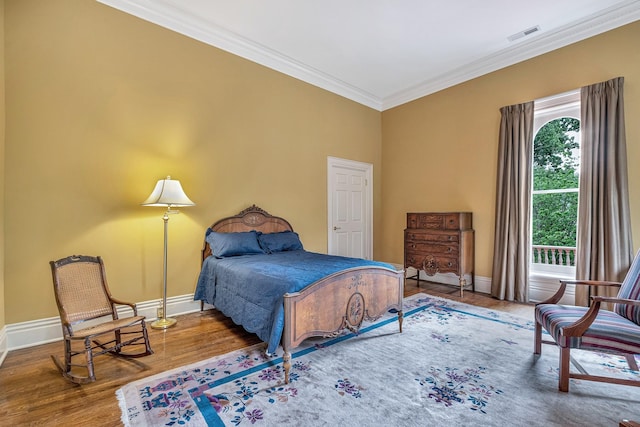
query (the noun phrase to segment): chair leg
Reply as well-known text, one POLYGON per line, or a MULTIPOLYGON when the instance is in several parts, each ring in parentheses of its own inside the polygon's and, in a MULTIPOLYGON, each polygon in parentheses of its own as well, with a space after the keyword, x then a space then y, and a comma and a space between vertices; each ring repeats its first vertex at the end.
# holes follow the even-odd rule
POLYGON ((64 339, 65 353, 65 358, 64 373, 69 373, 71 370, 71 344, 70 340, 66 339, 64 339))
POLYGON ((560 352, 559 369, 559 391, 564 392, 568 392, 569 388, 570 364, 570 347, 559 347, 560 352))
POLYGON ((144 339, 146 351, 144 354, 149 355, 153 354, 153 350, 151 348, 149 340, 148 333, 145 322, 146 321, 142 320, 141 325, 141 327, 144 339))
POLYGON ((116 347, 115 352, 116 354, 120 354, 121 350, 122 340, 121 336, 121 332, 119 329, 115 331, 115 341, 116 347))
POLYGON ((638 365, 635 359, 635 355, 631 354, 627 354, 626 357, 628 364, 631 370, 636 371, 638 371, 639 370, 638 365))
POLYGON ((63 376, 67 376, 71 370, 71 349, 69 340, 63 338, 64 344, 64 363, 61 363, 59 359, 54 355, 50 355, 50 356, 56 367, 63 376))
POLYGON ((51 358, 56 367, 62 375, 66 377, 70 373, 71 369, 71 353, 70 342, 66 339, 64 339, 64 363, 61 363, 57 356, 53 355, 50 355, 51 358))
POLYGON ((90 338, 86 338, 84 343, 85 347, 86 365, 88 376, 89 381, 95 381, 94 367, 93 362, 93 355, 91 342, 90 338))
POLYGON ((541 325, 537 320, 535 324, 534 341, 534 354, 538 355, 541 354, 542 340, 542 327, 541 325))

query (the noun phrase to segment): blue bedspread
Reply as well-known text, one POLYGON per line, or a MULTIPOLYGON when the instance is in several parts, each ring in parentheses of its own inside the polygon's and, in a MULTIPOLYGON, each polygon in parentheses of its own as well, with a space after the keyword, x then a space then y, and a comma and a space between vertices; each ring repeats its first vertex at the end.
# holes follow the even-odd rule
POLYGON ((248 255, 218 259, 212 256, 205 259, 198 281, 194 299, 214 305, 217 309, 250 332, 255 334, 262 340, 268 343, 268 353, 274 353, 280 343, 284 326, 284 317, 283 294, 299 291, 318 280, 335 272, 358 266, 379 266, 394 269, 391 265, 381 262, 321 254, 299 250, 268 254, 248 255))

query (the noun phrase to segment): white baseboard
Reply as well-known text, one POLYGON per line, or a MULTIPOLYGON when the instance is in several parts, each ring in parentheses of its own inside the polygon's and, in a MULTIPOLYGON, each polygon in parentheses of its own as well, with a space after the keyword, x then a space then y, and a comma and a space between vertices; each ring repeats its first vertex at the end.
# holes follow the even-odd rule
POLYGON ((1 366, 5 359, 8 353, 7 337, 6 330, 6 325, 1 328, 0 330, 0 366, 1 366))
POLYGON ((478 275, 475 276, 476 282, 475 287, 475 291, 478 292, 489 294, 491 294, 491 278, 482 276, 476 276, 478 275))
MULTIPOLYGON (((48 318, 40 319, 30 321, 6 325, 0 332, 0 364, 7 352, 13 350, 30 347, 46 343, 57 341, 62 339, 62 331, 59 317, 52 317, 48 318)), ((193 300, 193 294, 171 297, 167 298, 167 316, 174 316, 199 311, 201 302, 193 300)), ((138 314, 146 316, 148 320, 156 319, 157 314, 157 310, 161 305, 161 300, 153 300, 137 303, 138 314)), ((131 314, 131 308, 124 307, 118 311, 122 316, 131 314)))
MULTIPOLYGON (((459 287, 459 279, 457 275, 450 273, 444 274, 438 273, 432 276, 428 276, 422 269, 420 272, 420 279, 432 282, 441 283, 459 287)), ((475 275, 475 291, 478 292, 490 294, 491 292, 491 278, 475 275)), ((409 266, 406 270, 406 276, 409 277, 415 276, 417 270, 409 266)), ((470 283, 472 278, 468 274, 466 277, 467 282, 470 283)))

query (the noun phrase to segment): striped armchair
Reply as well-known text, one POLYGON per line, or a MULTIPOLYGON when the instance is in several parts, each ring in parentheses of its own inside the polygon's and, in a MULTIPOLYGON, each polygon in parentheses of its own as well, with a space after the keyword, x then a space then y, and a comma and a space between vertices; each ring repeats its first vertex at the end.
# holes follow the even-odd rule
POLYGON ((559 390, 565 392, 569 391, 569 378, 588 380, 634 386, 640 386, 640 380, 623 379, 570 372, 570 352, 571 348, 623 355, 632 370, 639 371, 635 355, 640 355, 640 252, 638 252, 625 278, 623 283, 599 281, 562 281, 559 290, 549 299, 535 306, 535 354, 541 354, 542 343, 558 345, 560 351, 559 372, 559 390), (578 286, 618 286, 619 290, 616 297, 594 296, 590 307, 569 306, 557 304, 564 292, 568 283, 578 286), (543 327, 554 341, 542 340, 543 327), (613 311, 607 310, 601 307, 602 303, 613 303, 613 311))

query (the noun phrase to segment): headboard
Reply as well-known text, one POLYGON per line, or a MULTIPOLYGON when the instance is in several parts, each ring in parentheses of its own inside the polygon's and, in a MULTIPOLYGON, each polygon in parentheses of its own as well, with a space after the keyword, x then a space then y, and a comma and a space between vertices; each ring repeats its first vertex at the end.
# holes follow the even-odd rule
MULTIPOLYGON (((254 230, 264 233, 270 233, 294 230, 288 221, 280 217, 270 215, 269 213, 254 204, 236 215, 218 220, 209 227, 213 231, 222 233, 239 232, 244 232, 254 230)), ((211 250, 205 239, 202 251, 202 261, 211 254, 211 250)))

